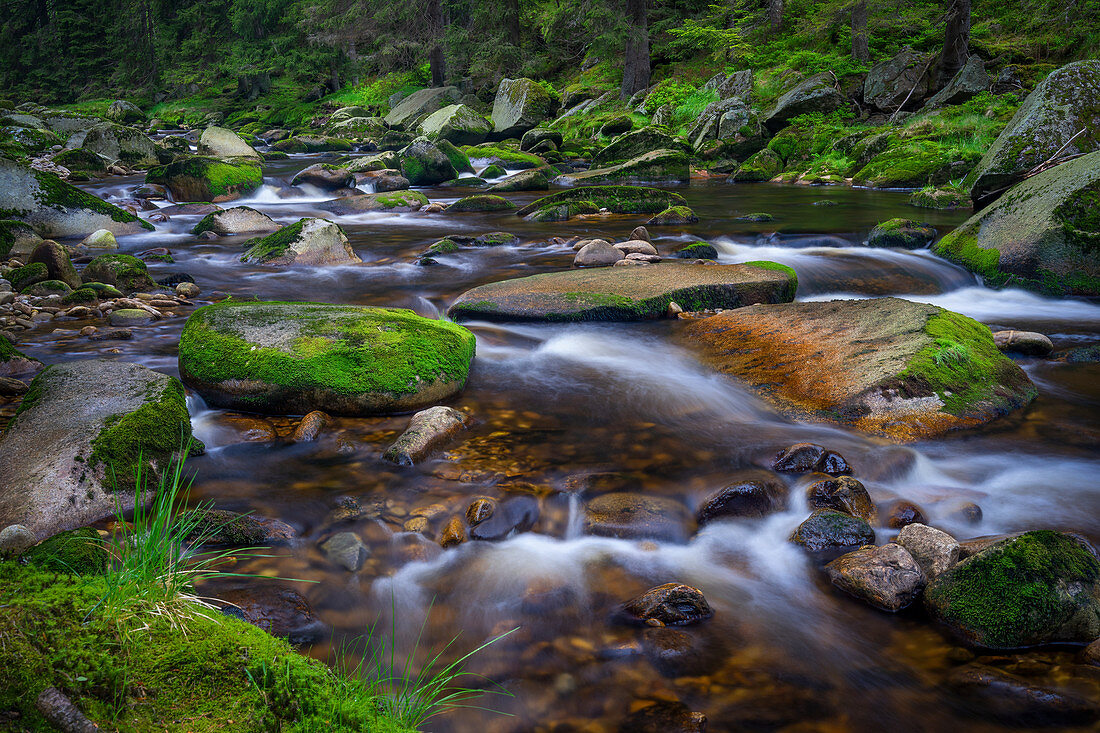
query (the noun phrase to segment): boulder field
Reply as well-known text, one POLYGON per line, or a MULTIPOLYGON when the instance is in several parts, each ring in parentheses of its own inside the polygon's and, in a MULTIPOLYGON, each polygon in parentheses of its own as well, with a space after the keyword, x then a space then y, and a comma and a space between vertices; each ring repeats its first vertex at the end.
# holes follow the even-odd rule
POLYGON ((770 262, 749 263, 736 265, 706 265, 681 262, 668 262, 643 267, 582 269, 541 274, 483 285, 461 294, 447 313, 456 320, 472 319, 534 321, 639 321, 666 317, 671 302, 686 310, 702 310, 710 308, 736 308, 755 303, 780 303, 793 299, 798 279, 790 268, 770 262))
POLYGON ((686 337, 719 369, 749 383, 782 408, 800 416, 837 423, 899 439, 919 439, 982 424, 1021 408, 1033 399, 1037 391, 1021 368, 999 352, 987 327, 967 317, 937 307, 894 298, 758 305, 727 311, 689 324, 686 337))
POLYGON ((367 415, 405 412, 429 406, 460 391, 465 384, 475 349, 474 335, 459 325, 423 318, 408 310, 290 302, 224 302, 200 308, 189 317, 180 339, 179 366, 183 382, 200 393, 209 405, 274 414, 302 414, 315 410, 344 415, 367 415))

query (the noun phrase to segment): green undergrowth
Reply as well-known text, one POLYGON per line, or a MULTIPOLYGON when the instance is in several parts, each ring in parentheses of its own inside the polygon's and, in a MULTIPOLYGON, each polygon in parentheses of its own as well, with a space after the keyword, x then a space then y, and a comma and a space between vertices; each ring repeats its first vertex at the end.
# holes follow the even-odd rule
POLYGON ((424 318, 403 309, 339 309, 312 303, 268 303, 253 305, 229 301, 201 308, 191 316, 181 336, 179 348, 181 368, 206 384, 248 377, 281 387, 306 390, 320 387, 346 396, 370 393, 409 394, 434 381, 465 382, 474 351, 474 337, 467 329, 452 323, 424 318), (245 328, 267 329, 277 317, 299 321, 297 335, 285 349, 256 347, 236 334, 232 324, 245 328), (276 316, 279 306, 289 309, 284 315, 276 316))
POLYGON ((927 589, 926 602, 937 609, 942 620, 957 628, 974 643, 983 647, 1006 648, 1032 644, 1062 620, 1057 586, 1071 586, 1076 583, 1094 583, 1100 580, 1100 561, 1079 541, 1062 533, 1042 530, 1029 532, 995 546, 955 566, 927 589))
POLYGON ((1036 389, 1028 381, 1026 376, 1013 361, 1000 353, 993 341, 990 329, 977 321, 956 313, 942 310, 927 320, 924 331, 933 341, 913 356, 899 377, 911 377, 937 395, 944 404, 943 410, 957 416, 965 416, 974 412, 979 403, 1007 404, 1011 394, 1001 395, 1002 387, 1009 391, 1024 390, 1033 398, 1036 389))
POLYGON ((146 616, 127 629, 95 612, 107 585, 103 577, 70 575, 8 561, 0 563, 0 701, 0 710, 18 712, 20 730, 44 732, 55 730, 33 707, 40 691, 51 686, 62 690, 84 714, 102 727, 122 733, 236 731, 243 733, 274 731, 408 731, 383 711, 377 692, 345 682, 320 663, 296 652, 290 645, 246 623, 202 607, 196 608, 184 634, 164 617, 146 616))

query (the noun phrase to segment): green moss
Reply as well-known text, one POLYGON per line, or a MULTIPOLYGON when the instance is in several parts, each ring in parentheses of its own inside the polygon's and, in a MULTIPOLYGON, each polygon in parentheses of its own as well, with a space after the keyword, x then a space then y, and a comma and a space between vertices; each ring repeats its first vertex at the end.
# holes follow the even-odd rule
POLYGON ((676 258, 689 259, 705 259, 716 260, 718 256, 716 248, 706 242, 700 241, 690 243, 679 250, 675 254, 676 258))
POLYGON ((933 250, 936 254, 963 266, 982 277, 990 287, 1001 287, 1012 278, 999 269, 1000 253, 996 248, 982 248, 977 245, 976 229, 964 225, 954 230, 943 237, 934 245, 933 250))
POLYGON ((64 150, 53 157, 54 162, 72 171, 78 171, 92 173, 104 173, 107 168, 106 162, 97 154, 91 151, 80 148, 64 150))
POLYGON ((655 214, 673 206, 686 206, 687 202, 677 193, 649 187, 635 186, 598 185, 564 190, 538 199, 517 212, 521 216, 555 205, 573 203, 581 201, 590 202, 599 209, 604 208, 613 213, 640 214, 655 214))
POLYGON ((203 156, 191 156, 178 159, 166 165, 154 167, 147 172, 145 182, 164 185, 170 188, 175 196, 191 201, 211 201, 235 197, 254 189, 262 183, 262 173, 260 165, 252 161, 239 160, 231 162, 203 156))
POLYGON ((65 295, 71 292, 70 286, 64 282, 57 280, 44 280, 35 283, 24 288, 20 291, 22 294, 43 297, 55 294, 65 295))
POLYGON ((496 164, 508 169, 523 169, 540 167, 545 165, 545 161, 538 156, 498 145, 485 144, 477 146, 468 146, 461 149, 471 160, 488 160, 492 164, 496 164))
POLYGON ((463 172, 474 173, 474 169, 468 156, 461 150, 448 140, 444 139, 439 139, 435 141, 436 147, 446 156, 456 171, 457 172, 463 172))
POLYGON ((81 275, 89 287, 95 288, 97 283, 109 283, 126 292, 133 292, 151 290, 157 287, 149 276, 146 264, 138 258, 128 255, 116 253, 111 253, 98 256, 87 265, 81 275))
POLYGON ((103 543, 97 532, 89 527, 56 534, 23 553, 22 559, 45 570, 81 575, 102 573, 106 569, 107 553, 103 543))
POLYGON ((102 579, 46 572, 37 567, 0 562, 0 639, 0 709, 18 711, 20 730, 43 733, 55 730, 33 707, 39 692, 50 686, 62 688, 82 712, 105 729, 129 733, 157 730, 173 733, 212 733, 216 731, 306 733, 310 731, 395 733, 402 728, 380 712, 379 700, 370 696, 361 684, 334 674, 320 663, 299 654, 287 643, 237 619, 208 611, 193 614, 183 634, 164 617, 144 616, 134 624, 148 624, 143 631, 106 620, 96 610, 106 587, 102 579))
POLYGON ((452 240, 447 238, 434 242, 428 249, 428 252, 432 254, 449 254, 457 252, 460 250, 459 245, 452 240))
POLYGON ((19 292, 31 285, 44 281, 49 277, 47 266, 43 263, 35 262, 16 269, 9 273, 7 278, 12 284, 13 289, 19 292))
POLYGON ((769 181, 780 173, 783 168, 783 162, 773 150, 766 148, 754 154, 743 163, 733 175, 733 179, 738 182, 754 182, 769 181))
POLYGON ((243 262, 263 262, 283 256, 288 248, 300 237, 302 229, 309 220, 308 218, 303 218, 293 224, 286 226, 270 235, 249 240, 244 243, 246 250, 239 260, 243 262))
POLYGON ((923 331, 932 338, 932 343, 916 353, 898 376, 915 378, 937 395, 944 404, 943 410, 957 416, 966 416, 977 402, 995 400, 1000 386, 1015 387, 1027 382, 1030 395, 1034 396, 1035 390, 1021 370, 996 348, 989 328, 968 317, 950 311, 942 310, 928 319, 923 331))
POLYGON ((425 382, 465 382, 476 344, 472 333, 457 324, 423 318, 408 310, 379 308, 338 308, 315 303, 238 303, 229 301, 199 308, 189 319, 181 336, 179 350, 181 367, 206 384, 246 377, 293 390, 323 389, 348 396, 376 393, 400 395, 416 393, 425 382), (272 306, 290 306, 300 329, 297 339, 285 349, 257 347, 237 336, 211 327, 211 317, 232 313, 233 322, 244 328, 262 329, 271 326, 272 306))
POLYGON ((1003 542, 954 567, 928 588, 925 601, 936 609, 941 619, 981 646, 1007 648, 1036 643, 1058 623, 1060 614, 1056 588, 1059 584, 1094 583, 1100 580, 1100 562, 1075 538, 1057 532, 1041 530, 1030 532, 1003 542))
POLYGON ((491 164, 483 169, 480 174, 481 178, 495 178, 503 176, 507 174, 507 171, 502 166, 495 164, 491 164))
POLYGON ((66 294, 62 299, 62 304, 67 305, 85 304, 94 302, 98 300, 98 295, 94 289, 87 287, 82 287, 66 294))
POLYGON ((91 442, 92 452, 88 464, 94 468, 102 466, 109 478, 113 475, 119 487, 132 490, 135 483, 135 469, 141 462, 152 469, 186 445, 191 436, 191 429, 185 394, 181 383, 173 379, 161 388, 153 387, 146 396, 146 402, 136 410, 110 418, 101 432, 91 442))
POLYGON ((37 200, 43 206, 58 209, 73 208, 86 209, 107 216, 116 222, 129 223, 137 222, 146 230, 154 230, 153 226, 131 213, 67 183, 54 174, 32 170, 38 184, 37 200))
POLYGON ((890 148, 876 156, 853 175, 856 184, 882 188, 914 188, 945 183, 957 175, 957 169, 952 165, 959 159, 968 167, 976 163, 980 154, 976 151, 960 151, 938 142, 926 140, 913 140, 901 145, 890 148))
POLYGON ((0 219, 0 257, 6 257, 11 251, 17 240, 17 234, 21 235, 31 233, 30 227, 22 221, 0 219))
POLYGON ((109 284, 101 282, 85 282, 83 289, 89 289, 96 293, 97 296, 102 299, 110 299, 122 297, 124 295, 120 290, 109 284))
POLYGON ((798 287, 798 277, 796 271, 792 268, 786 265, 780 263, 769 261, 751 261, 742 264, 772 271, 777 271, 786 273, 789 279, 789 289, 785 291, 785 297, 788 301, 793 299, 798 287))
POLYGON ((500 196, 489 194, 477 194, 460 199, 449 206, 447 211, 454 212, 481 212, 515 210, 517 205, 500 196))

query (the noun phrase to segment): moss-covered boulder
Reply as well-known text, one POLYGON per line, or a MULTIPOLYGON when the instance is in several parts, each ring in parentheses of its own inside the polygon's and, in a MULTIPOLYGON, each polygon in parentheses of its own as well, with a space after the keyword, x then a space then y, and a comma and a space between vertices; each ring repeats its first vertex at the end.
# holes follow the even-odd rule
POLYGON ((230 301, 200 308, 188 320, 180 339, 179 364, 183 381, 198 391, 210 405, 276 414, 303 414, 317 409, 336 414, 357 415, 405 412, 431 405, 458 392, 464 386, 476 344, 472 333, 455 324, 427 319, 405 310, 304 303, 247 303, 230 301))
POLYGON ((674 253, 673 257, 681 259, 698 259, 717 260, 718 256, 717 249, 712 245, 703 241, 696 241, 686 245, 674 253))
POLYGON ((240 261, 277 266, 304 265, 336 265, 362 262, 360 258, 356 255, 341 227, 333 222, 324 219, 304 218, 268 236, 250 240, 245 243, 246 250, 240 261))
POLYGON ((343 168, 353 173, 394 169, 400 169, 400 155, 393 150, 380 153, 353 158, 340 164, 343 168))
POLYGON ((471 161, 475 161, 484 166, 496 165, 506 169, 515 170, 521 170, 544 167, 547 162, 537 155, 508 147, 503 145, 483 144, 478 146, 468 146, 461 148, 471 161))
POLYGON ((556 101, 546 89, 533 80, 526 78, 512 79, 504 78, 499 84, 494 102, 491 118, 496 139, 505 139, 511 137, 518 137, 550 118, 556 106, 556 101))
POLYGON ((81 274, 84 283, 101 283, 114 286, 123 293, 148 292, 157 289, 157 285, 148 274, 146 262, 129 255, 112 253, 98 256, 86 265, 81 274))
MULTIPOLYGON (((503 193, 508 192, 549 190, 549 177, 544 169, 535 168, 519 171, 490 186, 487 191, 494 193, 503 193)), ((487 169, 482 172, 483 177, 489 177, 491 172, 487 169)), ((499 174, 503 174, 502 168, 499 174)))
POLYGON ((174 161, 166 165, 156 167, 148 171, 144 182, 165 185, 177 202, 221 202, 233 200, 259 187, 262 182, 262 171, 259 163, 245 160, 225 161, 205 156, 191 156, 174 161))
POLYGON ((29 224, 21 221, 6 219, 1 219, 0 224, 0 258, 29 256, 43 240, 29 224))
POLYGON ((438 147, 425 137, 419 137, 401 152, 401 172, 413 186, 433 185, 457 178, 457 171, 451 161, 438 147))
POLYGON ((451 234, 444 238, 433 243, 426 252, 428 256, 454 253, 464 248, 474 248, 493 247, 507 245, 515 245, 519 243, 519 237, 507 232, 489 232, 477 235, 469 235, 451 234))
POLYGON ((353 173, 340 165, 329 163, 318 163, 309 166, 296 173, 291 182, 292 187, 307 184, 326 190, 344 189, 354 187, 355 183, 355 177, 353 173))
POLYGON ((383 118, 374 116, 362 116, 333 121, 326 130, 333 136, 343 139, 359 139, 378 138, 386 132, 387 128, 383 118))
POLYGON ((778 303, 793 300, 797 282, 793 270, 773 263, 712 266, 668 262, 641 268, 608 267, 548 273, 482 285, 462 294, 449 309, 448 314, 457 320, 479 319, 521 321, 638 321, 667 317, 669 302, 675 302, 685 310, 703 310, 709 308, 737 308, 754 303, 778 303))
POLYGON ((226 236, 245 233, 275 231, 279 229, 279 225, 266 215, 255 209, 245 206, 239 206, 213 212, 207 215, 192 228, 191 233, 197 235, 209 231, 221 236, 226 236))
POLYGON ((53 295, 64 296, 71 292, 72 288, 64 282, 59 280, 44 280, 25 287, 20 292, 25 295, 29 295, 39 297, 47 297, 53 295))
POLYGON ((83 235, 101 229, 107 229, 115 234, 130 234, 154 228, 133 214, 64 182, 54 174, 31 169, 10 160, 0 158, 0 214, 6 219, 17 219, 31 226, 41 235, 58 237, 83 235))
POLYGON ((431 114, 447 106, 457 103, 463 94, 457 87, 435 87, 419 90, 409 95, 393 106, 390 112, 386 114, 384 120, 387 125, 408 131, 415 130, 419 122, 431 114))
POLYGON ((435 145, 447 158, 458 173, 466 173, 473 174, 475 170, 469 158, 464 151, 446 139, 441 138, 436 140, 435 145))
POLYGON ((548 208, 573 205, 582 202, 600 209, 606 209, 611 213, 634 214, 655 214, 674 206, 686 206, 688 202, 678 193, 648 187, 620 185, 604 185, 602 186, 586 186, 558 192, 540 198, 517 211, 517 215, 526 217, 548 208))
POLYGON ((695 223, 699 221, 698 217, 690 207, 684 206, 673 206, 657 214, 646 222, 647 226, 662 226, 683 225, 695 223))
POLYGON ((89 177, 106 174, 108 161, 96 152, 82 148, 77 149, 66 149, 53 156, 53 162, 67 169, 74 174, 79 174, 89 177))
POLYGON ((917 249, 928 247, 936 237, 937 231, 931 224, 900 218, 894 218, 881 223, 875 226, 870 233, 866 245, 872 247, 888 247, 910 249, 917 249))
POLYGON ((477 194, 457 200, 446 209, 451 212, 479 212, 502 211, 511 211, 517 208, 515 204, 501 196, 490 194, 477 194))
POLYGON ((873 157, 853 174, 853 182, 858 185, 876 188, 916 188, 946 184, 976 162, 978 156, 971 152, 960 156, 957 151, 939 142, 924 140, 915 140, 892 145, 873 157))
POLYGON ((22 556, 23 560, 45 570, 76 575, 91 575, 104 573, 108 555, 105 543, 94 529, 86 527, 58 533, 27 550, 22 556))
POLYGON ((732 176, 734 182, 755 182, 768 181, 776 177, 782 172, 784 164, 779 155, 770 148, 764 148, 751 156, 741 164, 732 176))
POLYGON ((0 441, 0 472, 5 478, 5 490, 0 493, 0 525, 23 524, 41 538, 79 527, 134 506, 135 471, 139 463, 155 473, 164 468, 174 452, 182 448, 192 433, 182 385, 175 379, 136 364, 101 360, 82 360, 46 368, 34 380, 16 416, 0 441))
POLYGON ((982 648, 1016 648, 1055 642, 1087 643, 1100 636, 1100 563, 1093 549, 1083 540, 1074 536, 1052 531, 1033 531, 997 543, 964 560, 938 577, 925 591, 925 604, 932 617, 965 642, 982 648))
POLYGON ((1010 184, 1016 177, 1057 154, 1067 155, 1100 151, 1100 59, 1075 62, 1059 68, 1044 79, 1024 100, 1011 120, 964 181, 974 199, 1010 184))
POLYGON ((476 145, 484 141, 493 128, 493 123, 467 105, 461 104, 453 104, 442 108, 429 115, 419 123, 418 133, 431 139, 445 139, 456 145, 476 145))
POLYGON ((42 282, 50 278, 49 270, 45 263, 31 263, 14 269, 7 273, 6 279, 8 279, 15 291, 19 292, 35 283, 42 282))
POLYGON ((690 180, 689 156, 681 150, 669 150, 663 149, 646 153, 617 165, 604 168, 597 168, 582 172, 563 175, 556 178, 554 182, 559 185, 580 186, 616 183, 624 181, 633 181, 653 183, 682 183, 690 180))
POLYGON ((815 511, 795 529, 790 538, 791 542, 799 545, 809 552, 824 559, 841 554, 848 550, 873 543, 875 538, 874 529, 864 520, 832 509, 820 509, 815 511))
POLYGON ((223 127, 211 126, 203 131, 198 142, 198 151, 200 155, 221 159, 232 160, 240 158, 260 160, 262 156, 241 137, 232 131, 223 127))
POLYGON ((892 57, 875 64, 866 76, 863 86, 863 99, 866 104, 882 112, 894 113, 904 105, 908 108, 916 108, 928 94, 935 80, 934 71, 929 63, 928 55, 905 47, 892 57))
POLYGON ((20 378, 32 375, 43 368, 43 364, 38 360, 27 356, 17 349, 11 341, 4 335, 0 335, 0 377, 20 378))
POLYGON ((945 210, 952 209, 969 209, 972 205, 969 193, 953 186, 930 186, 913 192, 909 197, 908 204, 914 207, 945 210))
POLYGON ((848 103, 843 94, 835 88, 836 79, 831 72, 824 72, 807 78, 779 97, 776 103, 766 115, 763 121, 768 130, 773 134, 790 124, 792 118, 807 114, 816 113, 827 114, 844 108, 848 103))
POLYGON ((403 190, 344 197, 318 204, 316 208, 338 215, 350 215, 369 212, 408 212, 417 211, 428 204, 428 198, 420 191, 403 190))
POLYGON ((1075 295, 1100 295, 1100 150, 1046 171, 1012 187, 992 205, 976 214, 935 244, 933 252, 980 274, 988 285, 1021 287, 1045 293, 1075 295))
POLYGON ((892 298, 759 305, 723 313, 688 324, 687 335, 717 368, 758 388, 766 398, 793 415, 838 423, 898 439, 917 439, 984 424, 1030 403, 1037 391, 1021 368, 998 351, 989 328, 967 317, 933 306, 892 298))
POLYGON ((653 126, 649 126, 632 132, 627 132, 616 137, 593 157, 592 162, 594 167, 604 167, 610 164, 626 161, 657 150, 682 150, 684 146, 667 133, 653 126))
POLYGON ((130 102, 123 100, 114 100, 109 106, 104 115, 106 119, 116 123, 125 125, 137 123, 146 121, 145 114, 137 106, 130 102))
POLYGON ((29 259, 29 263, 41 263, 46 265, 48 273, 50 279, 62 281, 72 288, 79 288, 83 282, 72 263, 65 248, 51 240, 46 240, 37 246, 29 259))
POLYGON ((95 153, 112 162, 120 162, 131 167, 146 168, 157 164, 156 146, 149 137, 137 129, 109 123, 100 123, 86 130, 75 133, 66 143, 67 147, 84 149, 95 153))
POLYGON ((351 141, 335 137, 316 135, 301 135, 279 141, 270 146, 276 151, 288 153, 346 152, 350 152, 353 148, 351 141))

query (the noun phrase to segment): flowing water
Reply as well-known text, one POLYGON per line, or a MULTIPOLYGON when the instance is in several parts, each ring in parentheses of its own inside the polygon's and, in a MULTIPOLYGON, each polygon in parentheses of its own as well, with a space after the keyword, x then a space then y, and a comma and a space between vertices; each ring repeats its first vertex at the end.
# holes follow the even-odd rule
MULTIPOLYGON (((467 388, 449 404, 469 411, 477 421, 460 442, 418 467, 397 467, 381 460, 382 451, 406 427, 407 416, 335 420, 316 443, 246 442, 241 422, 190 397, 195 431, 209 449, 189 464, 197 473, 192 500, 281 519, 295 527, 301 540, 241 569, 311 582, 280 581, 306 595, 334 636, 309 652, 331 662, 338 647, 376 624, 402 657, 415 649, 418 662, 458 637, 445 655, 448 660, 510 629, 518 629, 475 656, 470 666, 510 692, 482 700, 497 712, 465 710, 432 721, 431 731, 612 730, 642 702, 679 700, 708 716, 711 731, 776 730, 798 723, 821 723, 797 730, 1000 730, 1000 724, 958 706, 942 684, 959 652, 914 611, 888 616, 837 594, 786 536, 809 513, 797 489, 788 510, 765 519, 711 523, 686 545, 585 537, 579 531, 583 500, 602 491, 629 490, 681 499, 690 510, 739 470, 767 465, 776 449, 794 442, 816 441, 843 454, 878 503, 901 497, 919 503, 932 523, 962 538, 1040 527, 1072 529, 1100 541, 1099 366, 1022 359, 1041 395, 1027 410, 981 429, 902 447, 836 427, 794 421, 779 414, 743 386, 701 364, 680 339, 681 321, 640 324, 512 325, 472 323, 478 350, 467 388), (683 629, 701 649, 698 668, 681 677, 664 677, 644 656, 650 633, 612 623, 615 606, 654 585, 673 581, 698 586, 716 611, 712 621, 683 629), (447 550, 401 527, 415 510, 442 504, 433 532, 474 498, 522 495, 538 496, 540 515, 532 531, 497 543, 471 542, 447 550), (363 570, 354 576, 326 561, 317 546, 329 533, 348 530, 358 533, 372 552, 363 570), (330 517, 340 497, 354 497, 368 512, 338 525, 330 517), (954 511, 970 500, 985 511, 980 525, 967 525, 954 511)), ((324 192, 288 188, 288 179, 318 156, 294 156, 267 168, 264 188, 236 204, 253 206, 285 224, 307 215, 335 218, 346 231, 363 265, 277 270, 238 262, 244 236, 201 242, 187 233, 199 216, 175 216, 152 233, 122 239, 123 252, 168 246, 177 264, 152 264, 154 278, 178 270, 192 275, 207 299, 217 290, 237 296, 405 307, 435 318, 462 292, 481 283, 568 267, 573 251, 548 239, 577 234, 621 239, 645 217, 612 216, 551 224, 526 223, 513 214, 379 213, 339 218, 315 209, 324 192), (519 246, 472 250, 441 257, 436 267, 415 266, 415 256, 444 234, 498 230, 519 235, 519 246)), ((990 291, 967 272, 924 251, 875 250, 860 246, 873 224, 897 216, 929 220, 945 233, 966 214, 912 209, 901 192, 697 182, 679 189, 702 219, 698 225, 650 231, 663 254, 696 237, 713 242, 723 263, 770 259, 796 268, 802 300, 898 295, 960 311, 992 326, 1042 331, 1061 348, 1100 340, 1100 305, 1082 300, 1052 299, 1017 290, 990 291), (776 222, 755 225, 733 219, 759 210, 775 215, 776 222)), ((96 342, 43 330, 27 335, 26 351, 48 362, 96 356, 134 361, 176 375, 176 345, 183 317, 136 329, 132 341, 96 342)), ((124 198, 140 178, 115 179, 86 186, 99 195, 124 198)), ((471 191, 441 188, 425 191, 432 200, 452 201, 471 191)), ((1043 658, 1056 672, 1072 654, 1053 649, 1043 658)), ((282 437, 290 434, 296 420, 269 418, 282 437)), ((521 206, 537 194, 510 195, 521 206)))

